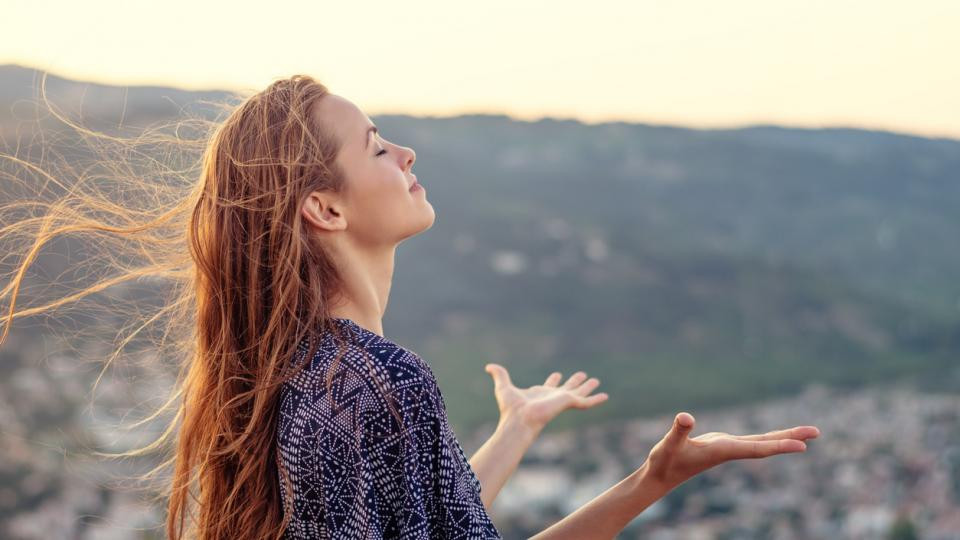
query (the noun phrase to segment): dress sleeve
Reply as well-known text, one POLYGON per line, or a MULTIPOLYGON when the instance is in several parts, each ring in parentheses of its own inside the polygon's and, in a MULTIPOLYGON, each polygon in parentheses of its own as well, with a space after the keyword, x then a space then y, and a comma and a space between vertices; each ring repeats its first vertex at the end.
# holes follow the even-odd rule
POLYGON ((340 374, 334 380, 332 393, 325 392, 321 377, 310 378, 303 384, 287 389, 283 398, 280 426, 280 456, 290 473, 293 493, 288 493, 281 477, 281 491, 285 500, 292 497, 293 514, 285 533, 284 539, 386 539, 384 517, 377 512, 377 495, 378 471, 373 463, 371 451, 364 443, 361 419, 371 406, 374 396, 367 383, 357 378, 340 374))
POLYGON ((383 520, 387 538, 460 539, 501 539, 480 498, 480 484, 451 428, 442 395, 430 370, 425 370, 394 382, 391 394, 402 419, 402 427, 389 411, 374 416, 374 421, 368 424, 367 455, 374 470, 388 471, 377 487, 381 515, 390 516, 383 520))
POLYGON ((380 539, 422 540, 501 539, 480 498, 480 485, 448 422, 444 401, 431 371, 412 363, 393 369, 384 392, 364 377, 336 377, 333 386, 334 405, 319 381, 306 384, 304 393, 291 393, 286 402, 291 412, 282 419, 283 458, 292 472, 294 515, 285 538, 380 539), (388 401, 397 411, 399 418, 392 413, 388 401))

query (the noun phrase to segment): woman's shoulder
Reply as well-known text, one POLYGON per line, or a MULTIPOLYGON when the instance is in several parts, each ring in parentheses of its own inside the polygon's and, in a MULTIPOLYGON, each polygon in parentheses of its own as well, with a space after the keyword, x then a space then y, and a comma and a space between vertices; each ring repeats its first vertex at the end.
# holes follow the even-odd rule
POLYGON ((429 365, 418 353, 388 338, 361 326, 351 319, 332 318, 331 329, 319 331, 314 354, 307 360, 310 347, 309 339, 304 339, 297 348, 297 362, 308 362, 304 369, 286 384, 289 389, 302 392, 317 389, 317 384, 325 382, 330 374, 333 383, 353 381, 349 386, 355 393, 374 390, 379 394, 407 393, 411 391, 428 392, 442 401, 434 373, 429 365), (343 339, 337 340, 334 334, 343 339))
MULTIPOLYGON (((290 453, 313 452, 318 447, 333 447, 343 443, 358 445, 363 437, 393 445, 395 438, 411 436, 425 440, 448 436, 449 427, 444 400, 431 369, 418 354, 386 338, 361 327, 349 319, 334 320, 340 330, 344 330, 345 341, 339 345, 326 334, 307 365, 283 385, 280 396, 278 434, 281 448, 290 453), (334 367, 333 358, 339 355, 340 360, 334 367)), ((301 346, 298 355, 305 358, 306 346, 301 346)))

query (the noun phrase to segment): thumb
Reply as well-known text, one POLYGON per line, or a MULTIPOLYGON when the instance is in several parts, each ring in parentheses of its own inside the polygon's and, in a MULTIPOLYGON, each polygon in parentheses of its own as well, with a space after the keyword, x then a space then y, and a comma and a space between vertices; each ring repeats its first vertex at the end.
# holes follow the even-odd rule
POLYGON ((668 438, 671 443, 679 443, 686 439, 694 426, 695 420, 691 414, 686 412, 681 412, 676 415, 671 429, 668 434, 668 438))
POLYGON ((499 388, 502 385, 508 385, 512 384, 509 374, 503 366, 493 363, 487 363, 484 370, 491 374, 494 380, 495 386, 499 388))

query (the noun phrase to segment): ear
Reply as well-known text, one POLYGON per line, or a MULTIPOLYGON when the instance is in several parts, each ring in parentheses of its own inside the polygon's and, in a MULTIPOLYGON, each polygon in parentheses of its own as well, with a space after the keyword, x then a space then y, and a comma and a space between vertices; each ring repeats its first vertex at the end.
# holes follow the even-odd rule
POLYGON ((342 205, 340 197, 330 192, 313 191, 303 203, 301 211, 304 219, 314 227, 322 231, 333 231, 346 229, 347 222, 342 210, 342 205))

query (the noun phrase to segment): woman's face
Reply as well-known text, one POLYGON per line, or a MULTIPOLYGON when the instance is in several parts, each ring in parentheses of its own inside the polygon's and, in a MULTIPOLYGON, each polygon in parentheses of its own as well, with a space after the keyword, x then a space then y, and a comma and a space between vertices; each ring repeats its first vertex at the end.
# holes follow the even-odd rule
POLYGON ((323 230, 344 230, 354 242, 367 246, 396 245, 405 239, 429 228, 434 223, 435 215, 432 205, 427 201, 425 187, 410 190, 416 179, 411 170, 416 158, 415 152, 410 148, 391 143, 372 130, 376 126, 358 107, 346 99, 334 94, 328 94, 321 100, 316 112, 324 129, 332 130, 341 142, 341 148, 336 160, 344 172, 346 185, 342 193, 314 192, 304 205, 304 215, 323 230))

